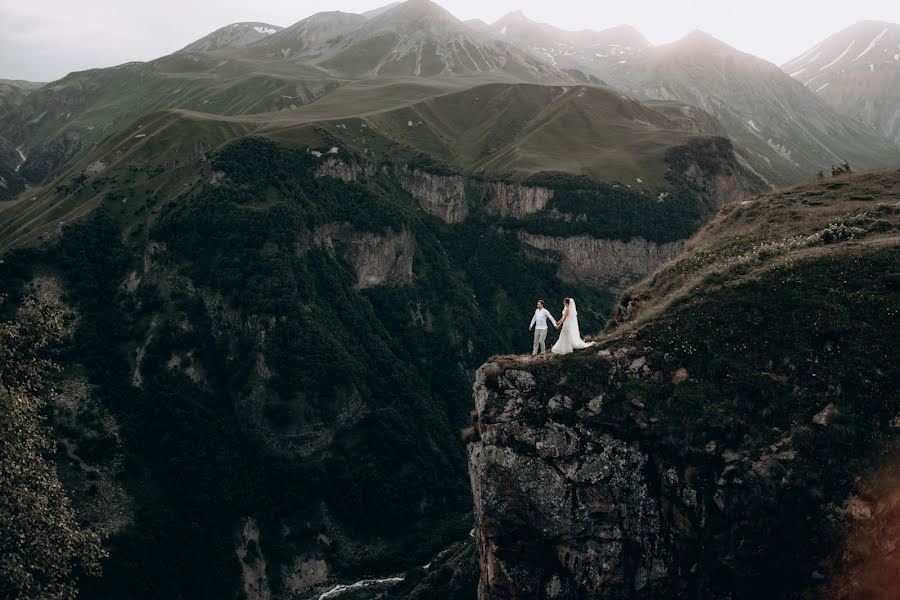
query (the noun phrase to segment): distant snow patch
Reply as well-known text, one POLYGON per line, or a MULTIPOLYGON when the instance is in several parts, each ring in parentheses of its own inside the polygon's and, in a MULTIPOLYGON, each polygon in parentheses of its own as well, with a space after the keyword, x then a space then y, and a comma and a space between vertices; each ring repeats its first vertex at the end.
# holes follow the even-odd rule
POLYGON ((796 77, 806 71, 806 68, 804 67, 797 71, 790 74, 791 77, 796 77))
POLYGON ((900 54, 895 54, 893 58, 894 58, 895 61, 900 61, 900 54))
POLYGON ((147 134, 139 134, 134 136, 134 139, 138 139, 146 137, 147 134))
POLYGON ((337 147, 331 147, 328 152, 330 154, 336 154, 339 152, 339 148, 337 147))
POLYGON ((642 179, 639 177, 637 178, 636 179, 637 183, 642 184, 644 183, 642 179))
POLYGON ((413 125, 413 121, 410 120, 409 122, 408 120, 408 127, 412 127, 414 124, 413 125))
POLYGON ((863 52, 858 55, 854 60, 854 61, 858 60, 867 54, 878 42, 888 32, 888 28, 884 28, 870 43, 863 52))
POLYGON ((748 120, 747 123, 750 128, 755 131, 759 133, 762 131, 756 126, 756 125, 753 120, 748 120))
POLYGON ((506 35, 507 34, 508 28, 507 26, 503 26, 500 31, 500 32, 502 35, 506 35))
POLYGON ((267 35, 273 34, 277 32, 277 30, 273 28, 268 28, 259 26, 255 26, 253 29, 259 33, 267 35))
POLYGON ((21 162, 15 167, 15 171, 18 172, 22 165, 26 162, 27 158, 20 148, 15 148, 18 153, 21 160, 21 162))
POLYGON ((811 58, 805 63, 808 65, 815 62, 821 55, 821 52, 818 52, 811 58))
POLYGON ((791 152, 787 147, 774 141, 768 138, 767 143, 779 156, 788 161, 792 163, 791 152))
POLYGON ((828 82, 826 83, 815 90, 815 93, 818 93, 825 89, 829 84, 831 82, 828 82))
MULTIPOLYGON (((822 46, 819 44, 814 47, 808 51, 804 54, 787 64, 790 65, 803 63, 805 59, 818 50, 822 46)), ((819 56, 817 55, 813 57, 813 58, 805 62, 812 62, 819 56)))
POLYGON ((839 56, 829 63, 819 69, 820 71, 828 68, 832 66, 842 59, 853 47, 855 44, 855 40, 850 42, 850 44, 839 56))
POLYGON ((875 68, 874 69, 874 64, 870 64, 869 66, 870 68, 870 72, 874 72, 875 68))

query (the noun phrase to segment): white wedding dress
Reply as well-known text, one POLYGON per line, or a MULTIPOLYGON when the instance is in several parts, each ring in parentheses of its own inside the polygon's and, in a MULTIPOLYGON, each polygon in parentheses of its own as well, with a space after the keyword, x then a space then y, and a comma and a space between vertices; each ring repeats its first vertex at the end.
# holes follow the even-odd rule
POLYGON ((553 354, 566 354, 592 346, 594 342, 587 343, 582 340, 578 323, 576 303, 574 299, 570 298, 568 310, 568 317, 565 321, 561 330, 559 338, 552 348, 553 354))

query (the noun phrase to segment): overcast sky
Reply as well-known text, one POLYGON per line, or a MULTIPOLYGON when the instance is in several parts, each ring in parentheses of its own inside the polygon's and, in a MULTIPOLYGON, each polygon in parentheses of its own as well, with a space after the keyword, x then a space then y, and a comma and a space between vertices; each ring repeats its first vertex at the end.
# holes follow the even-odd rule
MULTIPOLYGON (((224 25, 239 21, 258 21, 287 26, 323 8, 323 3, 309 0, 219 0, 215 2, 191 0, 0 0, 0 78, 46 81, 57 79, 72 71, 156 58, 170 53, 224 25)), ((532 20, 547 22, 566 29, 600 29, 628 22, 656 44, 672 41, 695 29, 702 29, 733 46, 779 64, 798 55, 823 38, 859 20, 874 19, 900 23, 900 0, 749 0, 742 2, 731 0, 445 0, 439 3, 461 19, 480 18, 489 22, 519 8, 532 20)), ((331 0, 327 9, 360 12, 384 5, 391 0, 331 0)))

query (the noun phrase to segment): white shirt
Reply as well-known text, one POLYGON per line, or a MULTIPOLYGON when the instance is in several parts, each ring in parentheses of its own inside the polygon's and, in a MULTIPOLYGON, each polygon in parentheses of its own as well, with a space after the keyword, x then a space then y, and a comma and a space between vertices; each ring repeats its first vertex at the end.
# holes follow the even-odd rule
POLYGON ((542 308, 536 310, 529 327, 534 326, 538 330, 547 329, 547 319, 549 319, 555 327, 557 323, 546 308, 542 308))

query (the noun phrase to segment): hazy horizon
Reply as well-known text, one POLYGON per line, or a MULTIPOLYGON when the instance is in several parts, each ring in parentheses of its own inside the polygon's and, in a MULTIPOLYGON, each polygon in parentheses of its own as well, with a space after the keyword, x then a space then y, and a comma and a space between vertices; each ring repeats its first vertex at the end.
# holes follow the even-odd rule
MULTIPOLYGON (((15 4, 5 0, 0 5, 0 21, 8 25, 0 44, 0 78, 51 82, 73 71, 154 59, 171 53, 221 27, 234 22, 258 21, 286 27, 319 11, 322 3, 306 1, 266 0, 254 3, 226 0, 217 3, 212 11, 201 2, 162 0, 137 6, 111 0, 84 0, 76 4, 59 0, 15 4)), ((686 1, 680 11, 660 0, 640 0, 599 7, 593 3, 562 0, 551 4, 534 0, 504 0, 488 4, 471 0, 448 0, 437 2, 461 20, 479 18, 490 23, 515 10, 522 10, 529 19, 567 29, 604 29, 623 24, 632 25, 656 45, 674 41, 694 30, 703 30, 734 47, 780 65, 797 56, 821 40, 857 22, 871 20, 900 23, 900 3, 877 0, 861 0, 841 9, 823 8, 819 2, 803 1, 790 3, 762 0, 743 12, 730 3, 707 0, 686 1)), ((327 9, 361 13, 390 3, 377 0, 344 0, 329 5, 327 9)))

